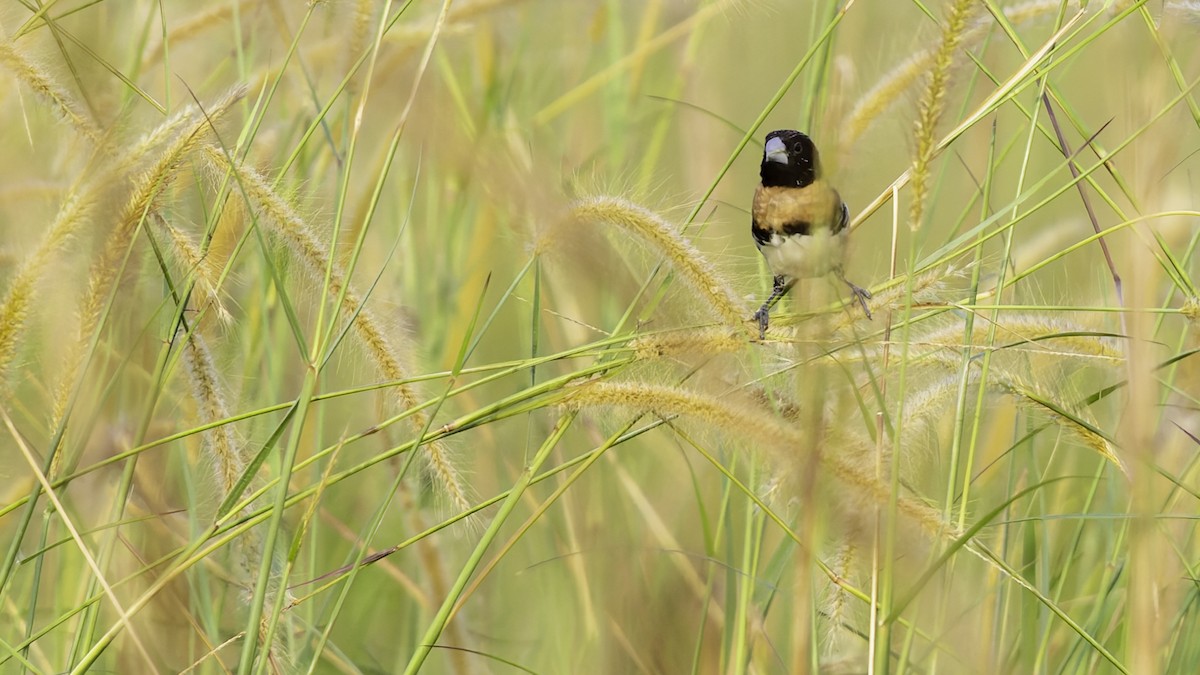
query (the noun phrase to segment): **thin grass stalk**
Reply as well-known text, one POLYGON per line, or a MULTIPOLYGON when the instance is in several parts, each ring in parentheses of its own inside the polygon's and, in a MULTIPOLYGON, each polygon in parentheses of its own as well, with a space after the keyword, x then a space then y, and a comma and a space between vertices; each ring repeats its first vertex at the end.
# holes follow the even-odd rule
MULTIPOLYGON (((747 503, 741 525, 742 537, 739 569, 746 573, 738 575, 732 621, 734 630, 731 639, 731 668, 727 670, 737 675, 745 675, 750 665, 751 649, 753 643, 751 625, 751 610, 754 593, 759 577, 758 561, 765 516, 761 511, 747 503)), ((750 485, 758 483, 758 466, 751 460, 747 478, 750 485)), ((798 585, 808 586, 808 575, 798 576, 798 585)), ((807 639, 807 630, 796 636, 796 640, 802 642, 807 639)), ((797 607, 796 612, 803 612, 805 607, 797 607)))
MULTIPOLYGON (((0 413, 5 427, 44 490, 54 513, 58 516, 69 533, 70 537, 85 561, 85 565, 91 573, 90 579, 101 587, 104 595, 111 603, 122 621, 127 621, 132 614, 132 610, 126 608, 116 594, 105 573, 106 566, 93 555, 87 542, 85 542, 68 509, 49 486, 47 476, 38 469, 35 453, 26 443, 15 427, 5 407, 0 407, 0 413)), ((131 630, 131 638, 139 655, 147 667, 154 668, 154 662, 140 634, 131 630)))
MULTIPOLYGON (((1062 107, 1073 126, 1086 139, 1085 143, 1099 157, 1108 154, 1097 138, 1100 132, 1091 132, 1082 121, 1082 116, 1071 106, 1070 102, 1053 82, 1047 81, 1046 87, 1055 103, 1062 107)), ((1006 13, 998 10, 991 0, 984 0, 987 7, 1011 41, 1023 55, 1027 55, 1029 50, 1011 25, 1006 13)), ((1104 162, 1105 170, 1116 182, 1122 194, 1129 200, 1136 212, 1144 211, 1136 194, 1112 162, 1104 162)), ((1087 182, 1122 221, 1129 219, 1123 209, 1091 175, 1085 175, 1087 182)), ((1118 7, 1121 11, 1108 25, 1111 26, 1132 12, 1140 10, 1144 18, 1149 16, 1145 6, 1146 0, 1123 3, 1118 7)), ((1191 87, 1185 87, 1179 72, 1172 72, 1181 90, 1180 96, 1187 100, 1195 119, 1195 103, 1190 94, 1191 87)), ((1048 107, 1048 112, 1054 125, 1054 135, 1043 129, 1043 134, 1057 144, 1065 145, 1054 114, 1048 107)), ((1176 274, 1172 278, 1180 283, 1180 287, 1189 289, 1191 295, 1196 295, 1188 276, 1176 274)), ((1122 286, 1111 261, 1107 257, 1106 245, 1101 241, 1101 248, 1105 250, 1109 267, 1119 294, 1122 286)), ((1034 118, 1019 101, 1013 101, 1027 118, 1034 118)), ((1073 159, 1068 151, 1069 165, 1074 169, 1073 159)), ((1093 215, 1093 228, 1099 228, 1093 215)), ((1164 7, 1164 12, 1171 12, 1171 6, 1164 7)), ((977 64, 987 72, 985 67, 976 59, 977 64)), ((1152 35, 1158 40, 1157 32, 1152 30, 1152 35)), ((1103 34, 1107 26, 1096 34, 1103 34)), ((1169 259, 1170 255, 1164 248, 1164 253, 1169 259)), ((1081 185, 1078 189, 1084 194, 1081 185)), ((1172 269, 1166 268, 1169 274, 1172 269)))
MULTIPOLYGON (((290 220, 301 226, 292 230, 292 234, 306 238, 307 255, 302 258, 310 264, 323 257, 322 264, 308 272, 319 279, 323 298, 332 291, 337 297, 335 312, 350 310, 349 322, 359 323, 353 312, 359 312, 364 302, 346 303, 350 298, 349 270, 345 269, 335 255, 337 238, 342 222, 350 175, 372 74, 376 64, 379 42, 385 29, 382 21, 371 54, 366 87, 354 118, 342 184, 339 189, 337 213, 327 249, 322 249, 318 240, 303 227, 304 223, 297 218, 290 220)), ((261 640, 262 644, 270 644, 282 610, 282 595, 276 594, 270 613, 260 618, 261 601, 265 600, 271 583, 269 566, 264 558, 255 590, 255 601, 247 625, 261 624, 265 633, 261 640)), ((281 477, 284 481, 278 494, 270 523, 267 551, 270 551, 281 522, 287 495, 286 485, 294 467, 297 442, 307 415, 301 414, 293 433, 293 442, 289 443, 288 454, 281 477)), ((327 304, 323 302, 318 305, 316 324, 318 333, 308 357, 305 384, 308 399, 312 397, 324 349, 333 329, 333 320, 326 331, 324 319, 327 304)), ((257 644, 247 641, 242 648, 239 664, 239 675, 246 675, 254 666, 257 644)), ((376 330, 373 352, 392 358, 394 369, 398 372, 398 361, 387 346, 383 332, 376 330)), ((259 192, 270 197, 278 197, 262 182, 259 192)), ((259 658, 257 672, 265 670, 268 658, 259 658)), ((427 421, 417 432, 420 442, 428 425, 427 421)), ((439 455, 430 443, 429 456, 434 459, 439 455)), ((413 408, 415 400, 409 393, 406 407, 413 408)), ((301 413, 306 412, 308 401, 301 398, 301 413)), ((383 5, 383 16, 387 15, 391 5, 390 1, 383 5)), ((395 135, 398 140, 407 109, 395 135)), ((457 489, 457 474, 452 474, 453 480, 450 484, 457 489)), ((362 243, 361 238, 351 263, 356 259, 362 243)), ((417 76, 413 86, 413 94, 421 78, 417 76)), ((231 162, 226 170, 234 171, 236 166, 231 162)), ((246 191, 245 182, 238 178, 239 185, 246 191)), ((286 209, 286 205, 279 200, 279 210, 286 209)), ((218 159, 224 157, 224 152, 216 153, 218 159)), ((413 417, 426 418, 424 414, 419 413, 413 417)), ((395 139, 391 145, 394 154, 395 139)), ((364 320, 371 317, 360 315, 364 320)))
MULTIPOLYGON (((391 143, 379 172, 379 177, 366 214, 359 230, 359 237, 355 245, 345 274, 354 269, 356 262, 365 243, 366 232, 384 188, 386 178, 397 149, 404 128, 403 119, 392 135, 391 143)), ((439 596, 446 592, 442 559, 437 548, 431 543, 420 548, 421 559, 425 566, 435 596, 439 596)), ((478 314, 476 309, 476 314, 464 339, 460 353, 442 399, 438 401, 438 406, 425 418, 425 426, 419 432, 418 439, 426 438, 430 431, 430 425, 441 404, 450 393, 466 359, 469 350, 468 343, 472 335, 478 314)), ((389 497, 380 502, 376 515, 364 538, 368 543, 374 537, 391 503, 390 495, 397 494, 415 454, 410 454, 402 469, 397 475, 388 492, 389 497)), ((468 666, 466 655, 458 650, 452 652, 450 657, 457 673, 466 673, 468 666)), ((364 92, 355 121, 355 136, 361 122, 361 115, 366 105, 368 90, 364 92)), ((344 197, 349 191, 348 183, 343 186, 336 222, 341 222, 344 197)), ((451 640, 461 644, 460 628, 451 625, 448 629, 451 640)), ((325 339, 318 342, 318 346, 314 346, 313 357, 317 356, 319 350, 330 341, 327 333, 325 339)), ((343 287, 341 293, 336 302, 340 307, 346 300, 347 287, 343 287)), ((277 602, 275 612, 271 618, 272 626, 283 605, 277 602)), ((383 39, 383 27, 380 23, 380 30, 376 38, 376 47, 383 39)), ((371 75, 375 65, 372 59, 372 65, 368 67, 367 82, 371 82, 371 75)), ((414 511, 412 516, 421 526, 420 515, 414 511)), ((330 270, 326 268, 326 285, 328 285, 330 270)), ((384 5, 384 17, 388 12, 390 5, 384 5)), ((346 170, 347 180, 349 176, 349 159, 346 170)), ((354 144, 352 140, 352 150, 347 156, 353 155, 354 144)), ((411 95, 415 97, 415 85, 411 95)), ((330 321, 330 333, 334 327, 330 321)))
POLYGON ((272 578, 272 561, 275 540, 282 530, 282 522, 287 504, 288 488, 295 469, 296 460, 304 433, 304 426, 309 420, 309 410, 316 392, 319 374, 316 368, 310 367, 304 369, 305 375, 297 401, 295 417, 290 429, 291 433, 280 461, 280 479, 273 502, 270 507, 266 530, 263 534, 263 553, 259 562, 258 579, 255 585, 245 625, 247 637, 243 644, 237 672, 241 675, 249 675, 253 670, 260 646, 265 645, 266 654, 258 660, 263 667, 275 658, 275 651, 268 638, 274 621, 267 623, 276 614, 265 615, 264 610, 270 598, 281 599, 281 589, 275 588, 272 578))
MULTIPOLYGON (((991 315, 982 357, 979 366, 979 385, 969 439, 968 456, 975 457, 978 453, 984 410, 984 399, 986 391, 999 367, 993 364, 994 349, 1000 320, 1000 312, 996 309, 991 315)), ((1003 237, 1003 253, 998 265, 998 278, 992 300, 996 305, 1002 302, 1009 269, 1012 265, 1012 252, 1015 239, 1015 227, 1005 227, 1003 237)), ((1020 168, 1017 179, 1016 193, 1020 194, 1024 186, 1029 165, 1032 143, 1037 127, 1038 108, 1031 117, 1020 168)), ((1006 616, 1000 615, 995 628, 996 633, 993 640, 994 649, 998 651, 1006 639, 1006 633, 1012 622, 1003 620, 1006 616)), ((1014 601, 1018 602, 1022 600, 1003 589, 997 612, 1010 612, 1014 601)), ((1017 491, 1018 470, 1014 463, 1009 466, 1008 485, 1007 491, 1010 495, 1017 491)), ((998 535, 1006 551, 1011 542, 1015 528, 1005 523, 998 535)), ((961 498, 964 508, 971 497, 972 483, 967 475, 964 479, 963 492, 961 498)), ((1017 220, 1019 206, 1014 203, 1009 214, 1010 222, 1017 220)), ((1042 94, 1046 86, 1047 78, 1043 78, 1041 84, 1042 94)), ((1005 504, 1006 514, 1012 508, 1012 504, 1005 504)), ((979 246, 985 237, 980 237, 979 246)))
MULTIPOLYGON (((912 199, 909 217, 910 240, 906 269, 911 272, 907 275, 897 393, 897 408, 890 466, 890 485, 883 523, 882 560, 876 559, 877 588, 881 614, 888 616, 895 601, 895 559, 897 543, 897 517, 900 504, 900 458, 905 427, 904 410, 907 404, 911 319, 913 308, 913 284, 918 242, 915 233, 921 228, 924 209, 928 198, 929 165, 938 150, 936 128, 944 110, 951 65, 966 26, 972 2, 968 0, 957 0, 948 9, 942 36, 924 94, 920 103, 915 124, 916 148, 914 162, 908 173, 912 184, 912 199)), ((890 621, 872 622, 872 665, 886 671, 891 663, 893 627, 890 621)), ((877 460, 876 474, 882 469, 882 461, 877 460)), ((878 555, 879 534, 877 529, 876 550, 878 555)))
MULTIPOLYGON (((653 422, 637 431, 632 429, 642 417, 638 416, 629 420, 591 451, 579 457, 579 464, 570 475, 558 483, 555 488, 497 550, 491 561, 483 567, 464 591, 452 614, 452 618, 464 607, 474 593, 488 581, 491 574, 505 559, 505 555, 514 549, 517 542, 529 532, 578 480, 589 473, 600 459, 609 457, 608 451, 620 443, 661 424, 666 421, 653 422)), ((582 562, 572 571, 581 601, 586 606, 591 606, 586 571, 582 562)), ((678 566, 679 573, 698 596, 704 587, 695 574, 695 570, 687 562, 678 566)), ((615 468, 628 493, 632 491, 635 501, 645 503, 645 495, 638 491, 638 485, 618 463, 615 468)), ((670 532, 665 532, 665 536, 659 538, 664 549, 674 550, 679 548, 679 543, 671 537, 670 532)), ((719 625, 724 622, 724 615, 712 607, 707 616, 719 625)), ((593 617, 589 615, 583 619, 591 624, 586 631, 586 635, 595 636, 598 630, 593 617)), ((575 535, 570 534, 572 542, 576 542, 575 535)), ((569 523, 572 534, 576 528, 569 523)))
MULTIPOLYGON (((1075 525, 1070 544, 1065 548, 1070 554, 1063 557, 1063 565, 1056 570, 1057 584, 1052 598, 1056 606, 1060 604, 1072 578, 1072 570, 1085 559, 1082 551, 1086 522, 1082 519, 1075 525)), ((1087 494, 1083 503, 1082 513, 1091 513, 1109 466, 1100 462, 1089 485, 1087 494)), ((1051 623, 1046 621, 1041 632, 1037 653, 1038 657, 1033 666, 1036 670, 1041 670, 1048 659, 1050 651, 1051 623)))
MULTIPOLYGON (((870 660, 874 667, 887 671, 892 658, 893 623, 887 620, 895 599, 895 565, 898 543, 898 524, 902 503, 900 476, 901 472, 900 459, 902 455, 905 427, 904 409, 907 404, 913 306, 914 274, 908 273, 905 282, 906 290, 904 306, 900 312, 902 317, 899 362, 892 429, 890 462, 887 469, 889 480, 885 498, 879 501, 887 506, 875 512, 876 529, 873 550, 873 604, 878 598, 878 611, 885 620, 872 619, 870 660)), ((882 483, 885 459, 883 452, 885 441, 881 428, 877 433, 878 443, 873 479, 882 483)), ((906 270, 914 270, 918 237, 910 236, 906 270)), ((898 214, 893 212, 893 242, 897 240, 899 223, 898 214)), ((889 406, 885 400, 878 416, 881 424, 889 406)), ((891 331, 889 315, 888 341, 890 345, 891 331)), ((893 267, 897 258, 895 246, 893 252, 893 267)))
POLYGON ((404 670, 404 675, 417 675, 444 630, 456 604, 491 543, 499 536, 500 530, 507 521, 542 465, 575 419, 575 412, 565 412, 560 418, 537 452, 523 469, 493 519, 466 561, 446 598, 428 627, 404 670))
MULTIPOLYGON (((973 352, 975 312, 968 312, 964 322, 964 345, 960 353, 949 454, 950 460, 946 475, 946 489, 941 515, 950 523, 953 519, 954 490, 961 468, 964 483, 971 480, 975 459, 974 455, 963 453, 963 436, 968 414, 968 394, 971 377, 971 360, 973 352)), ((986 219, 990 206, 996 163, 996 124, 992 123, 989 142, 986 169, 980 203, 980 220, 986 219)), ((981 236, 974 249, 968 298, 972 306, 977 300, 982 272, 983 244, 981 236)), ((950 595, 944 595, 938 602, 936 624, 939 633, 944 627, 947 615, 950 611, 950 595)), ((957 557, 947 561, 946 577, 949 584, 957 577, 957 557)), ((959 510, 957 527, 960 531, 965 530, 968 504, 964 501, 959 510)), ((937 653, 932 664, 937 665, 937 653)))

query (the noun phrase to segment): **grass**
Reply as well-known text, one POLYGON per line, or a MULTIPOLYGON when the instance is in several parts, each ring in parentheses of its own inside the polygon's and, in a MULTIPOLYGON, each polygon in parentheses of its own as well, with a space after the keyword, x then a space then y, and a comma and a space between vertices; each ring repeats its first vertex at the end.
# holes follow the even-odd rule
POLYGON ((1200 512, 1197 246, 1200 242, 1200 52, 1190 34, 1200 10, 1191 2, 840 2, 792 3, 491 0, 291 2, 16 2, 0 11, 0 138, 6 159, 0 176, 0 673, 202 673, 1139 673, 1200 671, 1194 524, 1200 512), (806 280, 776 308, 765 341, 750 318, 771 284, 747 230, 762 136, 775 127, 808 130, 854 215, 849 277, 870 283, 874 320, 865 319, 835 281, 806 280))

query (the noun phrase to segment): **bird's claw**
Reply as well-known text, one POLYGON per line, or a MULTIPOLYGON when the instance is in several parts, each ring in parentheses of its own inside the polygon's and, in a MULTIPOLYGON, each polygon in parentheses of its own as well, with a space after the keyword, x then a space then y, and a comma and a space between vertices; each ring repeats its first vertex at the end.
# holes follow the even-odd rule
POLYGON ((765 339, 765 332, 768 327, 769 321, 769 311, 765 305, 754 313, 753 319, 757 322, 759 330, 759 340, 765 339))
POLYGON ((851 283, 850 285, 853 295, 855 296, 863 310, 865 315, 868 320, 872 320, 872 315, 866 301, 874 296, 867 290, 851 283))

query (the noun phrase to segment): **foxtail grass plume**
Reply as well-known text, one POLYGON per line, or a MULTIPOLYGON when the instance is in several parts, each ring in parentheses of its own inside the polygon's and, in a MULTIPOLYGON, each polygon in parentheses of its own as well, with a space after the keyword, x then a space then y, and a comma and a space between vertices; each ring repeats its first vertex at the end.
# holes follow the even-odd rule
MULTIPOLYGON (((5 388, 9 371, 19 338, 23 333, 28 312, 36 298, 37 282, 45 272, 47 263, 90 223, 101 194, 113 184, 130 178, 130 172, 138 168, 149 154, 171 139, 178 140, 203 129, 197 125, 201 110, 194 104, 189 104, 134 143, 118 156, 114 163, 86 179, 82 179, 68 189, 54 221, 46 230, 46 234, 32 254, 26 257, 0 303, 0 391, 5 388)), ((214 105, 215 119, 228 109, 228 104, 245 93, 239 86, 214 105)), ((62 401, 57 401, 52 420, 60 419, 62 401)))
MULTIPOLYGON (((208 424, 228 419, 230 415, 226 392, 206 341, 194 325, 183 345, 183 361, 191 386, 191 390, 200 424, 208 424)), ((241 479, 246 467, 238 442, 231 425, 225 424, 200 433, 204 460, 212 466, 215 485, 218 491, 218 502, 224 502, 241 479)), ((248 565, 245 570, 252 570, 254 565, 248 565)))
POLYGON ((108 234, 100 254, 92 265, 79 311, 79 332, 76 341, 66 352, 61 378, 55 391, 53 429, 62 421, 73 386, 79 374, 93 336, 98 329, 104 308, 123 268, 127 253, 133 245, 134 236, 144 221, 156 207, 157 202, 192 150, 213 131, 211 125, 222 118, 245 93, 244 87, 238 85, 226 93, 211 107, 207 117, 201 117, 179 130, 153 165, 138 177, 114 228, 108 234))
MULTIPOLYGON (((824 595, 824 607, 823 612, 827 618, 827 628, 823 640, 823 653, 830 657, 839 653, 841 646, 841 639, 845 634, 844 625, 850 625, 849 615, 851 604, 851 596, 841 584, 828 583, 824 595)), ((841 579, 850 579, 852 571, 858 564, 858 550, 853 538, 846 537, 834 555, 831 564, 832 571, 841 579)))
MULTIPOLYGON (((952 398, 957 392, 960 379, 958 373, 950 373, 934 379, 921 385, 913 386, 911 392, 904 397, 902 415, 906 429, 907 439, 919 438, 921 434, 936 434, 937 428, 947 417, 947 411, 953 408, 952 398)), ((906 446, 912 441, 906 439, 906 446)))
POLYGON ((142 69, 146 70, 156 65, 164 57, 168 44, 173 50, 198 37, 209 29, 230 21, 236 13, 240 16, 247 12, 253 5, 258 4, 259 0, 237 0, 233 2, 207 3, 198 3, 189 6, 201 7, 201 10, 185 19, 170 24, 170 29, 165 36, 155 31, 154 39, 144 53, 142 60, 142 69))
POLYGON ((1011 396, 1018 406, 1046 416, 1058 423, 1059 428, 1075 439, 1082 445, 1094 451, 1126 473, 1127 469, 1123 461, 1117 453, 1115 445, 1090 419, 1086 411, 1073 404, 1060 400, 1042 384, 1007 373, 1002 370, 993 370, 989 376, 993 386, 1011 396))
MULTIPOLYGON (((951 282, 961 276, 963 270, 952 266, 948 266, 929 270, 918 275, 911 282, 911 304, 915 306, 948 302, 960 297, 951 282)), ((890 311, 902 311, 909 301, 910 291, 902 279, 894 279, 890 285, 873 293, 873 303, 880 314, 890 311)), ((845 335, 854 326, 861 323, 860 317, 853 313, 841 312, 831 329, 835 335, 845 335)))
POLYGON ((578 220, 610 223, 639 238, 656 251, 680 274, 716 316, 729 326, 745 326, 748 317, 734 291, 704 256, 678 233, 677 229, 655 212, 622 198, 605 196, 584 199, 574 202, 571 207, 571 216, 578 220))
POLYGON ((84 111, 68 92, 49 75, 18 50, 17 46, 4 37, 0 37, 0 63, 39 97, 46 101, 52 110, 73 129, 80 135, 93 142, 100 140, 101 132, 97 125, 88 113, 84 111))
MULTIPOLYGON (((990 349, 997 353, 1020 353, 1025 356, 1045 354, 1059 359, 1068 358, 1099 365, 1106 365, 1123 360, 1124 355, 1112 336, 1082 324, 1040 313, 1014 313, 1006 314, 996 322, 997 342, 992 345, 986 344, 987 332, 974 332, 968 345, 964 322, 956 319, 925 329, 913 338, 913 344, 919 348, 918 354, 931 350, 955 350, 967 346, 977 350, 990 349)), ((955 353, 944 357, 952 363, 959 359, 955 353)))
POLYGON ((59 210, 46 235, 32 254, 24 260, 11 281, 0 304, 0 393, 8 389, 11 370, 20 341, 26 334, 26 323, 35 304, 37 293, 37 285, 54 253, 64 247, 72 236, 92 217, 95 206, 95 192, 72 188, 59 210))
POLYGON ((152 221, 159 230, 165 233, 170 244, 174 259, 185 277, 194 279, 194 292, 199 293, 199 298, 206 308, 214 310, 221 325, 227 327, 232 324, 233 316, 223 302, 218 288, 219 270, 214 268, 187 234, 157 214, 153 214, 152 221))
MULTIPOLYGON (((669 416, 676 415, 691 418, 721 430, 737 441, 764 450, 769 460, 785 473, 791 473, 796 467, 799 449, 805 447, 806 435, 793 424, 759 409, 737 403, 726 397, 719 398, 679 388, 640 382, 616 383, 597 382, 579 386, 570 392, 566 403, 581 408, 604 407, 619 407, 638 412, 669 416)), ((860 465, 836 452, 822 452, 820 456, 821 465, 859 498, 864 498, 877 505, 887 504, 890 497, 890 486, 875 476, 872 467, 860 465)), ((932 537, 942 537, 953 529, 941 519, 941 515, 918 499, 902 495, 898 497, 898 509, 932 537)))
MULTIPOLYGON (((394 342, 369 306, 364 305, 362 297, 348 283, 343 265, 337 260, 331 261, 327 248, 305 220, 273 189, 264 175, 251 167, 234 165, 222 150, 213 146, 206 146, 201 154, 214 174, 221 175, 228 171, 233 172, 251 207, 257 211, 262 221, 288 248, 301 265, 310 282, 319 286, 325 283, 326 269, 330 270, 329 290, 333 297, 345 293, 340 309, 344 318, 353 321, 352 328, 367 355, 383 378, 397 382, 390 388, 402 410, 416 408, 421 402, 415 390, 403 381, 408 373, 402 351, 394 342)), ((450 448, 439 440, 423 444, 428 465, 442 494, 447 496, 455 508, 464 511, 472 507, 468 490, 452 457, 450 448)), ((414 430, 420 434, 426 429, 428 419, 422 412, 407 416, 414 430)))
MULTIPOLYGON (((911 88, 916 81, 931 70, 942 49, 940 45, 936 48, 918 52, 890 70, 870 89, 861 97, 846 117, 842 140, 843 150, 853 145, 874 122, 883 118, 884 113, 911 88)), ((1003 13, 1010 22, 1018 25, 1057 13, 1061 6, 1060 0, 1034 0, 1002 8, 1003 13)), ((975 44, 993 29, 991 17, 983 17, 976 21, 963 33, 960 43, 964 46, 975 44)))
MULTIPOLYGON (((113 178, 125 178, 127 173, 141 167, 145 159, 167 141, 181 138, 185 128, 196 129, 198 119, 205 115, 194 101, 182 106, 174 113, 155 127, 142 135, 121 153, 116 164, 113 178)), ((245 86, 239 86, 226 95, 235 95, 240 99, 245 93, 245 86)), ((214 105, 214 110, 224 110, 228 108, 219 102, 214 105)))
POLYGON ((969 16, 975 4, 974 0, 955 0, 948 10, 940 44, 935 53, 927 84, 919 103, 917 119, 915 123, 916 149, 911 175, 912 197, 908 226, 914 231, 920 228, 927 201, 930 167, 937 145, 936 130, 945 107, 945 100, 955 54, 962 40, 969 16))
POLYGON ((630 344, 639 359, 652 359, 679 356, 689 354, 703 354, 708 355, 738 351, 746 347, 747 343, 744 335, 728 328, 706 328, 704 329, 693 329, 675 330, 644 335, 633 340, 630 344))
MULTIPOLYGON (((1048 417, 1056 422, 1068 435, 1124 470, 1124 465, 1113 442, 1089 420, 1089 412, 1072 402, 1076 398, 1071 392, 1061 389, 1051 390, 1043 383, 1030 380, 1028 376, 1029 368, 1027 361, 1022 360, 1017 365, 994 357, 990 362, 987 385, 990 389, 1010 396, 1018 407, 1032 412, 1037 416, 1048 417)), ((963 338, 960 330, 958 340, 946 339, 953 331, 947 330, 924 345, 935 345, 944 340, 945 348, 934 347, 921 353, 928 363, 934 364, 951 373, 957 373, 962 361, 960 349, 963 338)), ((982 372, 977 361, 972 360, 968 376, 973 384, 978 385, 982 372)), ((1043 378, 1043 381, 1061 382, 1062 378, 1043 378)))

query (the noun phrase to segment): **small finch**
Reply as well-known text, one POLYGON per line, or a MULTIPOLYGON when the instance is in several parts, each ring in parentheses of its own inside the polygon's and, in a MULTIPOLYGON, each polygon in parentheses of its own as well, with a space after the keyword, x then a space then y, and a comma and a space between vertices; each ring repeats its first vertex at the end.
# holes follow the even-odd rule
POLYGON ((767 135, 760 172, 762 182, 755 191, 752 208, 752 233, 757 246, 774 275, 773 292, 754 316, 760 327, 760 339, 765 336, 771 306, 791 288, 798 279, 822 277, 832 272, 849 287, 869 320, 871 314, 866 301, 872 297, 869 292, 846 279, 843 270, 850 213, 838 192, 822 178, 818 150, 808 135, 794 130, 776 130, 767 135))

